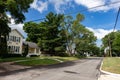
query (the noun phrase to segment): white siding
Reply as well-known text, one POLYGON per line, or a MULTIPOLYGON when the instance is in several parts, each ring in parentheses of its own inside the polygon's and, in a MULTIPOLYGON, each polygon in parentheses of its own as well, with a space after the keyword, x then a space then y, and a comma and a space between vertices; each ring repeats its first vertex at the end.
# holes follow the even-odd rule
POLYGON ((21 34, 15 29, 16 30, 12 30, 9 34, 9 38, 7 40, 8 46, 12 47, 13 48, 13 52, 16 53, 22 53, 22 42, 23 38, 21 34))

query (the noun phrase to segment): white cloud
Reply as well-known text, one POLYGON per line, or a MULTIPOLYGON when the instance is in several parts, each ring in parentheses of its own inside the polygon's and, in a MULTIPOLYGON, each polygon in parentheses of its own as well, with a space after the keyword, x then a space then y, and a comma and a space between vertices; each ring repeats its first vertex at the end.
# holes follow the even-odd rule
POLYGON ((73 7, 72 2, 74 0, 47 0, 43 2, 42 0, 33 0, 35 1, 31 4, 31 8, 32 8, 39 11, 41 14, 44 10, 45 12, 48 8, 49 4, 52 4, 54 8, 57 13, 62 13, 69 7, 73 7))
POLYGON ((24 32, 23 28, 24 24, 9 24, 9 27, 12 29, 16 29, 26 38, 27 37, 27 33, 24 32))
POLYGON ((7 14, 8 18, 10 18, 10 22, 12 22, 8 24, 11 29, 16 29, 25 37, 27 37, 27 35, 24 31, 23 28, 24 24, 19 23, 21 24, 15 24, 15 20, 13 18, 12 19, 10 14, 7 14))
POLYGON ((114 30, 112 29, 108 30, 102 29, 95 29, 88 27, 87 28, 91 31, 92 31, 97 38, 98 39, 100 40, 101 39, 106 35, 114 30))
POLYGON ((89 11, 107 11, 111 9, 118 9, 119 5, 120 5, 120 0, 43 0, 45 1, 41 0, 33 0, 35 1, 31 4, 31 8, 32 8, 39 11, 41 13, 44 11, 48 10, 48 6, 51 5, 53 5, 54 8, 57 13, 62 13, 66 10, 72 8, 77 4, 80 5, 85 6, 87 8, 95 7, 101 5, 103 5, 115 2, 119 2, 119 3, 109 5, 96 8, 92 9, 89 9, 89 11), (74 4, 75 2, 76 4, 74 4))
POLYGON ((39 11, 41 13, 46 10, 47 10, 48 6, 48 2, 47 1, 45 2, 38 0, 33 0, 35 1, 31 4, 31 8, 35 9, 39 11))
POLYGON ((71 5, 72 0, 49 0, 49 3, 53 4, 57 13, 61 13, 65 11, 63 10, 65 10, 69 7, 73 7, 72 3, 71 5))
MULTIPOLYGON (((115 2, 120 1, 120 0, 74 0, 76 4, 84 6, 88 8, 90 8, 101 5, 104 5, 108 3, 112 3, 115 2)), ((97 8, 91 9, 88 11, 107 11, 111 9, 118 9, 118 8, 120 4, 120 3, 116 3, 118 4, 113 4, 105 6, 104 6, 97 8)))

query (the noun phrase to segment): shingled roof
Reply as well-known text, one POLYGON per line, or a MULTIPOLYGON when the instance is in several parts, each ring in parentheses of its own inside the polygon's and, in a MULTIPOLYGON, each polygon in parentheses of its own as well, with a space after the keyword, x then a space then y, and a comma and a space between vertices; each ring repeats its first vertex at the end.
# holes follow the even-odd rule
POLYGON ((24 41, 23 44, 27 45, 27 43, 29 47, 32 48, 39 48, 36 43, 32 42, 24 41))

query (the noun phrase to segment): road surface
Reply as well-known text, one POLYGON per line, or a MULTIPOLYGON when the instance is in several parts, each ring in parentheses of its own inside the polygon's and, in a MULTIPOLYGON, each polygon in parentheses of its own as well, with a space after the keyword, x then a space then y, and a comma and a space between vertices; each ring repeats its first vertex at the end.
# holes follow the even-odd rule
POLYGON ((87 58, 89 59, 84 59, 76 61, 71 62, 67 62, 59 64, 47 66, 39 66, 27 69, 14 71, 9 73, 2 74, 2 76, 0 73, 0 80, 97 80, 98 77, 100 72, 99 73, 99 68, 102 58, 87 58))

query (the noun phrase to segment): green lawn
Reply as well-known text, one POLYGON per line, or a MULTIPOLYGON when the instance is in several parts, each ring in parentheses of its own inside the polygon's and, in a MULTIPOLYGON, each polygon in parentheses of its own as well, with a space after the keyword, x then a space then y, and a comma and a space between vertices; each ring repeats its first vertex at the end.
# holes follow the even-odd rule
POLYGON ((102 70, 103 70, 114 73, 120 74, 120 58, 116 57, 111 57, 113 58, 107 57, 106 58, 105 57, 103 61, 102 70))
POLYGON ((37 57, 28 58, 22 57, 17 57, 13 58, 2 58, 4 59, 0 58, 0 62, 9 62, 21 60, 26 60, 37 59, 37 57))
POLYGON ((55 56, 51 58, 56 58, 63 61, 72 61, 80 59, 76 57, 58 57, 55 56))
POLYGON ((0 62, 8 62, 17 61, 19 61, 14 63, 20 65, 30 66, 43 65, 48 65, 53 64, 60 63, 60 61, 64 62, 69 61, 77 60, 80 58, 72 57, 63 57, 54 56, 50 57, 34 57, 28 58, 22 57, 14 58, 10 58, 0 59, 0 62))
POLYGON ((19 62, 16 62, 16 64, 27 66, 32 66, 43 65, 47 65, 59 63, 60 62, 52 59, 46 59, 48 58, 44 59, 41 59, 31 60, 19 62))

